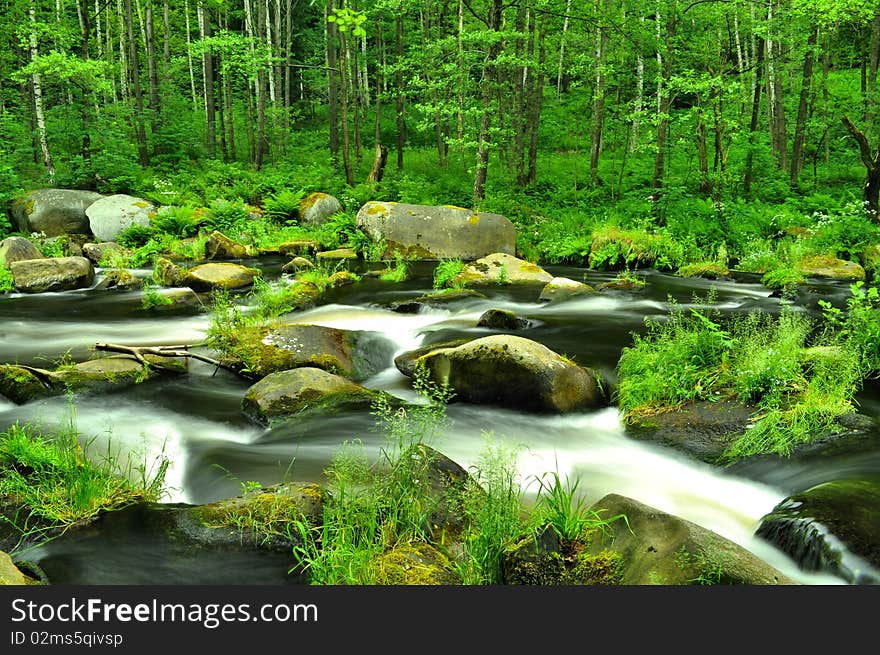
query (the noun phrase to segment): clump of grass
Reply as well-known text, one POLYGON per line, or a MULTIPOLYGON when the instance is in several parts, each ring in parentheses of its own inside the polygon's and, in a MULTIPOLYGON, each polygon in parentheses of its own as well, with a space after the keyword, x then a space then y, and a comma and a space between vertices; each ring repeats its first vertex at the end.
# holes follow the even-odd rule
POLYGON ((14 279, 11 271, 7 267, 0 266, 0 293, 4 293, 15 290, 14 279))
POLYGON ((108 452, 97 464, 87 457, 90 444, 80 445, 76 432, 69 429, 52 438, 41 435, 32 427, 15 424, 0 434, 0 495, 13 499, 20 509, 10 521, 23 538, 32 538, 38 533, 62 530, 95 517, 102 513, 119 509, 138 502, 154 502, 162 497, 168 461, 163 458, 155 468, 148 469, 146 465, 133 466, 131 460, 124 463, 119 456, 108 452))
POLYGON ((383 281, 399 283, 405 281, 408 277, 409 273, 408 264, 404 257, 400 253, 396 253, 393 263, 389 261, 384 272, 379 277, 383 281))
POLYGON ((462 259, 456 258, 441 260, 435 269, 433 275, 433 288, 438 290, 447 288, 456 289, 461 289, 464 285, 459 279, 459 275, 463 272, 465 265, 462 259))
POLYGON ((799 285, 804 284, 806 280, 802 273, 795 268, 789 267, 781 267, 770 271, 764 274, 761 281, 763 285, 770 289, 781 292, 784 294, 789 294, 795 291, 799 285))
POLYGON ((589 267, 600 269, 617 269, 627 267, 652 267, 662 270, 675 270, 684 262, 684 247, 664 232, 652 233, 639 230, 625 230, 612 226, 597 229, 593 232, 589 258, 589 267))

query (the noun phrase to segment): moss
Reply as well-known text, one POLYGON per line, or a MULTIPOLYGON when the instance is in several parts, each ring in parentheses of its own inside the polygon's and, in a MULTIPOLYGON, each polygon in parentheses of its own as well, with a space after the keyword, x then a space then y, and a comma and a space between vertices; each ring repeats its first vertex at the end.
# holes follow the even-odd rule
POLYGON ((728 278, 731 275, 729 269, 725 266, 716 262, 700 262, 683 266, 677 271, 677 275, 681 277, 698 277, 714 279, 728 278))
POLYGON ((699 549, 695 552, 688 550, 684 545, 676 552, 673 560, 676 566, 691 577, 688 582, 699 585, 716 585, 729 584, 730 580, 726 576, 723 563, 712 558, 704 550, 699 549))
POLYGON ((480 221, 480 218, 478 214, 474 214, 467 219, 468 224, 474 226, 479 225, 480 221))
POLYGON ((385 217, 389 216, 389 209, 384 205, 392 203, 382 203, 374 202, 376 203, 371 203, 369 207, 367 207, 366 212, 368 216, 372 216, 381 215, 385 217))
POLYGON ((376 575, 376 584, 383 585, 441 585, 460 584, 461 580, 453 571, 448 558, 430 545, 425 543, 396 545, 392 550, 381 555, 370 564, 376 575))
POLYGON ((300 215, 304 214, 304 213, 318 202, 328 197, 329 197, 327 193, 318 192, 307 195, 301 202, 300 205, 300 215))

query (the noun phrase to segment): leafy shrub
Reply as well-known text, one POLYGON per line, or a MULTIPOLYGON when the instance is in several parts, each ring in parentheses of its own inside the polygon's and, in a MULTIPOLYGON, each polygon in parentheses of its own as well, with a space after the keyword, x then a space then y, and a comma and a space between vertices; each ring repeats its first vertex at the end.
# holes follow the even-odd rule
POLYGON ((767 288, 785 293, 794 291, 800 285, 805 283, 806 279, 800 271, 794 268, 788 267, 782 267, 768 272, 763 275, 761 281, 767 288))
POLYGON ((450 288, 461 288, 463 284, 455 280, 464 269, 465 265, 461 259, 455 258, 440 261, 433 273, 433 288, 437 289, 450 288))
POLYGON ((284 189, 267 197, 264 201, 263 207, 265 215, 278 224, 283 224, 294 222, 299 219, 300 204, 305 195, 304 188, 297 191, 292 191, 288 189, 284 189))
POLYGON ((135 224, 130 226, 119 233, 115 241, 123 247, 136 249, 144 246, 156 235, 156 230, 152 227, 135 224))
POLYGON ((625 230, 615 227, 607 227, 594 231, 589 258, 590 268, 609 269, 616 269, 628 267, 654 267, 658 269, 675 270, 682 264, 684 259, 684 247, 670 237, 667 233, 661 232, 653 234, 635 230, 625 230))
POLYGON ((0 265, 0 294, 14 290, 14 279, 10 270, 0 265))
POLYGON ((167 206, 162 208, 150 217, 150 226, 160 233, 169 234, 179 238, 187 238, 195 236, 198 231, 198 225, 195 213, 195 208, 191 206, 167 206))

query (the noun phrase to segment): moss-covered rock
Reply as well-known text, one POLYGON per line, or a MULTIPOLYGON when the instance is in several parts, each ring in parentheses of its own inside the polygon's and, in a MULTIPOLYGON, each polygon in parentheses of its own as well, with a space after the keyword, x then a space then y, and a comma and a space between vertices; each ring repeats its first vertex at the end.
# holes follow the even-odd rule
POLYGON ((9 268, 13 262, 44 258, 42 254, 31 241, 23 237, 13 236, 0 241, 0 268, 9 268))
POLYGON ((729 279, 731 275, 729 268, 726 266, 717 262, 709 261, 711 262, 700 262, 685 265, 679 268, 676 274, 679 276, 688 278, 697 277, 712 279, 729 279))
POLYGON ((182 281, 183 286, 187 286, 196 291, 233 290, 246 288, 252 285, 255 278, 261 274, 259 270, 232 263, 208 263, 195 266, 187 271, 182 281))
POLYGON ((93 283, 95 278, 95 271, 91 262, 83 257, 61 257, 26 260, 13 262, 10 267, 14 280, 15 289, 24 293, 35 293, 63 291, 90 287, 93 283))
POLYGON ((241 259, 247 256, 248 252, 246 246, 235 241, 220 232, 215 230, 210 235, 205 244, 205 259, 213 260, 241 259))
POLYGON ((542 290, 539 297, 539 301, 545 302, 554 301, 559 301, 570 298, 594 293, 596 291, 590 285, 563 277, 554 277, 551 281, 546 284, 542 290))
POLYGON ((16 223, 19 231, 27 234, 42 233, 49 237, 69 233, 91 234, 86 209, 93 203, 103 197, 100 193, 90 191, 66 189, 38 189, 27 193, 15 199, 11 206, 12 216, 16 223))
POLYGON ((120 290, 124 291, 141 289, 144 285, 143 279, 136 276, 129 271, 124 269, 112 269, 104 272, 96 286, 99 289, 107 289, 120 290))
POLYGON ((116 194, 99 198, 87 207, 85 211, 92 232, 100 241, 115 241, 121 232, 134 225, 149 227, 151 213, 155 211, 155 207, 148 200, 124 194, 116 194))
POLYGON ((795 582, 741 546, 713 532, 684 519, 666 513, 630 498, 616 494, 608 494, 589 509, 607 522, 603 533, 595 534, 587 551, 595 555, 607 550, 619 554, 622 559, 621 585, 789 585, 795 582), (609 520, 624 515, 626 520, 609 520))
POLYGON ((0 550, 0 586, 13 585, 31 585, 38 584, 38 581, 24 574, 15 564, 9 554, 0 550))
POLYGON ((562 413, 598 407, 603 401, 594 373, 569 361, 540 343, 514 335, 494 335, 471 341, 456 348, 435 350, 419 358, 415 367, 424 367, 434 383, 447 384, 454 390, 456 399, 468 402, 492 404, 527 410, 562 413))
POLYGON ((321 244, 312 240, 293 240, 295 241, 286 242, 278 246, 277 253, 285 256, 312 256, 321 250, 321 244))
POLYGON ((296 273, 305 270, 309 270, 315 267, 314 263, 304 257, 298 256, 282 266, 282 273, 296 273))
POLYGON ((263 378, 248 389, 242 401, 242 412, 250 418, 265 425, 297 415, 316 413, 324 414, 347 409, 368 409, 380 392, 369 390, 344 378, 314 367, 301 367, 271 374, 263 378))
POLYGON ((157 284, 167 287, 176 287, 183 286, 185 282, 187 271, 170 260, 166 258, 159 258, 154 262, 153 281, 157 284))
POLYGON ((29 370, 20 366, 11 364, 1 364, 0 369, 0 394, 16 404, 24 404, 34 399, 51 393, 50 379, 42 373, 49 373, 37 368, 37 371, 29 370))
POLYGON ((436 548, 425 542, 414 542, 412 543, 398 543, 389 551, 375 558, 371 563, 377 585, 395 586, 410 585, 461 585, 461 577, 454 569, 449 559, 436 548))
POLYGON ((756 533, 790 555, 803 570, 827 572, 840 577, 853 584, 880 584, 880 477, 862 479, 844 479, 825 482, 788 497, 778 504, 771 513, 763 517, 756 533))
POLYGON ((825 255, 811 255, 799 260, 797 270, 804 276, 846 281, 865 280, 865 270, 860 264, 825 255))
POLYGON ((320 192, 315 192, 304 197, 300 203, 299 208, 299 222, 304 225, 315 226, 319 226, 329 221, 332 216, 344 210, 339 200, 328 194, 320 192))
POLYGON ((350 248, 344 247, 332 250, 318 252, 316 256, 319 261, 330 261, 351 260, 359 258, 357 252, 350 248))
POLYGON ((474 287, 507 284, 525 285, 530 284, 545 286, 553 280, 553 276, 537 265, 505 253, 494 253, 466 265, 461 273, 454 278, 455 283, 467 287, 474 287))
POLYGON ((513 312, 507 310, 495 309, 490 309, 483 313, 478 319, 477 326, 490 329, 512 331, 526 329, 532 326, 532 322, 527 319, 518 316, 513 312))
POLYGON ((411 298, 395 301, 389 304, 390 309, 398 313, 415 314, 427 308, 445 308, 454 303, 479 298, 487 298, 483 293, 470 289, 459 289, 434 292, 411 298))
POLYGON ((516 230, 513 224, 504 216, 451 206, 432 206, 372 201, 363 205, 357 215, 357 225, 376 242, 386 244, 382 257, 391 258, 397 253, 408 258, 431 259, 448 259, 457 258, 469 261, 495 253, 506 253, 511 255, 515 252, 516 230))
POLYGON ((404 375, 411 378, 414 377, 416 364, 419 358, 436 350, 456 348, 472 340, 464 338, 441 342, 425 346, 398 354, 394 359, 394 363, 397 369, 404 375))

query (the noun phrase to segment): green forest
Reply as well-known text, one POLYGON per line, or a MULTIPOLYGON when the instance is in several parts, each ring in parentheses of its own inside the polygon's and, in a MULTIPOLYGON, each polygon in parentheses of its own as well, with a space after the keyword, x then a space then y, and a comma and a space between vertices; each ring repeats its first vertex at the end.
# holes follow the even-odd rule
MULTIPOLYGON (((30 582, 69 575, 27 555, 113 513, 138 512, 136 522, 206 550, 231 546, 292 556, 284 575, 314 584, 467 584, 592 585, 813 584, 813 573, 856 584, 880 581, 880 534, 860 510, 880 507, 875 394, 880 356, 880 0, 53 0, 0 0, 0 329, 21 340, 0 355, 0 557, 9 551, 30 582), (509 410, 527 414, 520 427, 549 449, 555 434, 602 433, 610 409, 621 438, 671 449, 723 477, 728 468, 780 492, 739 539, 764 538, 792 556, 811 535, 779 536, 799 519, 784 514, 794 505, 815 509, 845 547, 824 546, 811 565, 730 549, 710 527, 693 526, 681 540, 657 536, 652 507, 558 467, 522 479, 515 450, 488 438, 509 410), (126 420, 93 399, 110 393, 145 426, 181 424, 211 433, 217 452, 179 437, 154 465, 132 461, 88 433, 104 413, 126 420), (299 462, 319 471, 307 480, 287 475, 299 456, 284 450, 288 470, 272 473, 256 450, 230 455, 246 438, 291 441, 289 425, 341 416, 353 421, 332 452, 299 462), (458 418, 479 423, 487 445, 463 467, 432 446, 458 418), (825 447, 838 455, 850 446, 871 452, 842 480, 832 465, 810 478, 791 462, 825 447), (78 226, 33 222, 52 201, 78 207, 78 226), (174 494, 192 505, 160 522, 155 508, 174 494), (60 431, 39 426, 41 403, 66 417, 60 431), (202 457, 226 476, 221 484, 196 471, 202 457), (126 203, 99 218, 96 206, 116 197, 126 203), (363 450, 355 435, 378 431, 383 437, 363 450), (647 542, 659 561, 649 565, 635 555, 647 542), (62 338, 52 321, 71 322, 62 338)), ((0 579, 25 584, 0 565, 0 579)))

